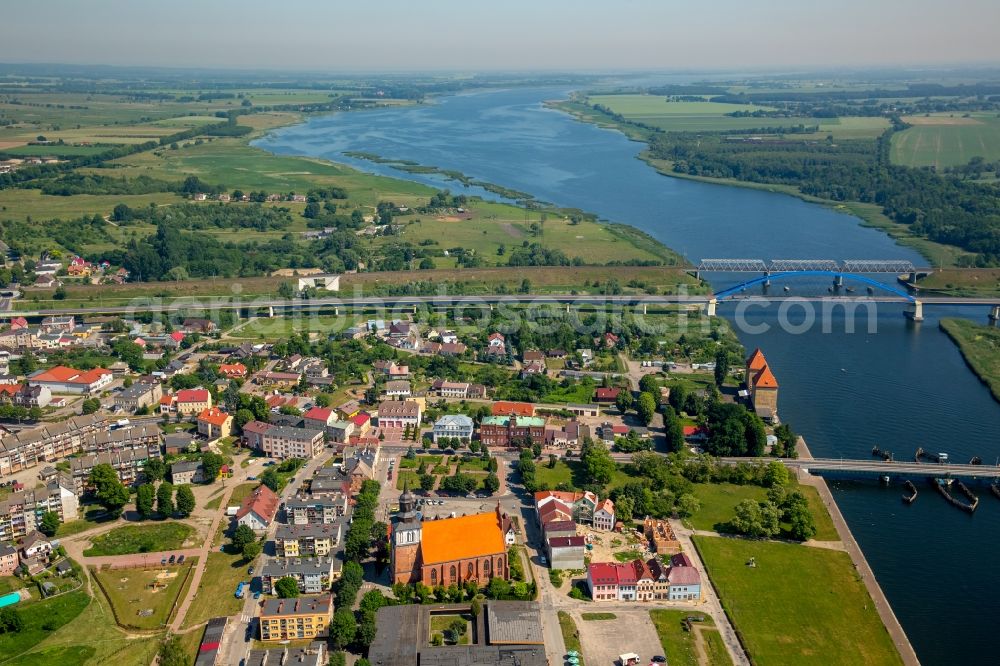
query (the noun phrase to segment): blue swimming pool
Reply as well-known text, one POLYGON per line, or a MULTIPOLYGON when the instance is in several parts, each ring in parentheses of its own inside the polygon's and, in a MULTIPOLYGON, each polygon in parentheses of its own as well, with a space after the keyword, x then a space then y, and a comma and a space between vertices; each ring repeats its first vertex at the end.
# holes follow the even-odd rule
POLYGON ((2 608, 20 602, 20 593, 14 592, 1 596, 0 597, 0 608, 2 608))

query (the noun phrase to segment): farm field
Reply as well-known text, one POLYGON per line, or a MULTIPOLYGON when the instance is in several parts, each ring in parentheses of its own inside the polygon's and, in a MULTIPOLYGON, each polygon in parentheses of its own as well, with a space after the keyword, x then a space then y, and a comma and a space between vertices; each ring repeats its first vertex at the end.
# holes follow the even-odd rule
POLYGON ((846 553, 796 545, 714 537, 694 536, 694 541, 723 605, 747 646, 754 663, 764 666, 793 663, 854 664, 885 665, 902 663, 872 601, 846 553), (756 562, 754 568, 747 565, 751 558, 756 562))
POLYGON ((164 551, 182 548, 195 534, 195 529, 183 523, 169 522, 168 523, 136 525, 117 528, 93 538, 91 547, 84 551, 84 555, 89 557, 119 555, 164 551))
POLYGON ((941 168, 966 164, 974 157, 982 157, 988 162, 1000 160, 1000 118, 997 114, 976 113, 963 116, 955 114, 939 114, 905 117, 904 121, 914 126, 892 136, 891 159, 895 163, 913 167, 930 166, 941 168))
POLYGON ((852 117, 819 119, 808 117, 775 118, 731 117, 724 114, 742 111, 772 110, 765 106, 705 102, 667 102, 665 97, 646 95, 594 95, 587 99, 592 104, 600 104, 631 120, 669 131, 723 131, 768 127, 819 126, 818 132, 811 136, 824 137, 829 134, 841 139, 856 138, 872 138, 885 130, 889 124, 885 118, 852 117))
POLYGON ((99 588, 108 598, 119 624, 128 629, 151 630, 161 628, 167 624, 177 602, 190 583, 190 572, 196 558, 190 558, 181 566, 147 569, 91 570, 92 576, 100 583, 99 588))

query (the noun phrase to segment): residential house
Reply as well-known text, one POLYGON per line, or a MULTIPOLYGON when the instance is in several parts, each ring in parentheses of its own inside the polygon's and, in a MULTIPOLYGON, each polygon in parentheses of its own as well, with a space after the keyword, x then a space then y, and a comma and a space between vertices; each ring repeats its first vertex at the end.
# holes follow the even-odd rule
POLYGON ((280 557, 298 557, 302 556, 317 557, 329 556, 340 543, 342 527, 342 522, 323 524, 317 523, 301 525, 279 525, 275 536, 276 554, 280 557))
POLYGON ((52 401, 52 394, 48 387, 14 383, 16 384, 0 384, 0 403, 7 403, 27 408, 37 407, 42 408, 48 406, 52 401))
POLYGON ((329 591, 333 581, 339 574, 342 569, 342 563, 337 559, 329 557, 316 557, 314 558, 297 558, 269 559, 261 569, 261 576, 262 591, 266 594, 273 594, 275 583, 282 578, 289 577, 295 579, 301 594, 319 594, 329 591))
POLYGON ((266 372, 260 372, 255 375, 255 380, 258 385, 275 387, 281 389, 291 389, 298 385, 301 379, 301 374, 293 372, 286 372, 268 371, 266 372))
POLYGON ((290 525, 330 524, 345 516, 348 511, 348 503, 347 494, 337 492, 324 496, 311 495, 294 497, 284 503, 285 519, 290 525))
MULTIPOLYGON (((591 524, 598 504, 598 496, 589 491, 579 492, 549 491, 538 491, 534 496, 536 511, 540 517, 548 504, 554 502, 560 503, 564 507, 569 507, 570 519, 582 524, 591 524)), ((540 525, 548 521, 540 519, 540 525)))
POLYGON ((242 431, 242 441, 245 446, 263 451, 263 435, 273 426, 268 423, 255 420, 244 424, 242 431))
POLYGON ((336 420, 327 426, 327 432, 331 440, 336 443, 341 444, 348 442, 350 438, 355 431, 355 425, 353 420, 336 420))
POLYGON ((163 394, 162 387, 159 382, 148 383, 137 382, 119 392, 115 398, 115 406, 127 412, 133 413, 159 404, 163 394))
POLYGON ((409 398, 411 394, 411 386, 409 380, 392 380, 385 383, 383 390, 383 394, 387 399, 394 400, 409 398))
POLYGON ((188 318, 183 321, 182 326, 183 331, 189 333, 197 333, 206 334, 214 332, 217 328, 215 323, 210 320, 202 318, 188 318))
POLYGON ((40 527, 41 517, 47 512, 55 512, 59 517, 60 523, 78 518, 79 496, 75 491, 72 479, 61 473, 54 480, 50 481, 43 487, 34 489, 15 491, 0 501, 0 541, 11 541, 25 536, 40 527))
POLYGON ((324 436, 322 431, 313 429, 282 426, 273 426, 265 431, 261 436, 261 450, 269 456, 281 459, 293 458, 312 459, 322 451, 324 444, 324 436))
POLYGON ((182 430, 165 435, 163 441, 165 454, 170 455, 175 455, 190 452, 198 449, 193 436, 188 432, 182 430))
POLYGON ((624 563, 590 563, 587 578, 592 600, 597 601, 640 601, 645 602, 657 600, 686 601, 701 601, 701 574, 686 555, 675 555, 669 565, 656 557, 646 561, 639 559, 624 563))
POLYGON ((330 408, 315 406, 303 414, 303 418, 307 427, 319 430, 324 430, 338 419, 334 410, 330 408))
POLYGON ((495 332, 488 335, 487 344, 485 352, 487 356, 491 356, 495 357, 500 356, 505 356, 507 352, 505 338, 500 332, 495 332))
POLYGON ((485 397, 485 387, 480 384, 472 384, 464 382, 454 382, 442 380, 436 380, 432 385, 431 389, 439 396, 445 398, 472 399, 480 399, 485 397))
POLYGON ((230 364, 219 364, 218 373, 223 377, 231 379, 245 378, 248 373, 247 367, 241 363, 234 363, 230 364))
MULTIPOLYGON (((333 604, 331 595, 310 597, 301 597, 289 599, 268 599, 262 604, 259 618, 260 640, 264 642, 309 640, 326 635, 332 618, 333 604)), ((273 666, 284 664, 306 664, 306 655, 289 659, 287 654, 284 653, 273 661, 273 666)), ((312 650, 319 655, 314 663, 325 664, 322 660, 323 648, 321 642, 318 647, 312 650)), ((272 666, 269 658, 266 662, 261 662, 261 666, 272 666)), ((248 666, 257 666, 248 662, 248 666)))
POLYGON ((388 361, 380 360, 373 363, 373 369, 378 373, 391 379, 404 379, 409 377, 409 371, 408 366, 398 364, 394 361, 388 361))
POLYGON ((598 530, 613 531, 616 523, 615 507, 613 502, 610 498, 606 498, 599 503, 593 515, 593 527, 598 530))
POLYGON ((172 464, 170 469, 172 482, 174 486, 196 483, 202 483, 204 480, 202 463, 195 461, 180 461, 172 464))
POLYGON ((210 440, 213 440, 230 436, 232 430, 233 416, 221 410, 217 407, 210 407, 200 412, 197 418, 197 425, 198 433, 210 440))
POLYGON ((0 577, 9 576, 13 575, 20 565, 20 561, 17 550, 12 546, 8 544, 0 544, 0 577))
POLYGON ((433 441, 438 442, 442 437, 453 438, 457 438, 466 441, 471 440, 474 430, 474 425, 473 421, 469 416, 462 414, 445 415, 440 418, 434 423, 432 433, 433 441))
POLYGON ((258 533, 264 532, 274 519, 278 509, 279 498, 271 489, 264 485, 260 485, 251 493, 244 498, 239 509, 236 514, 236 520, 239 525, 246 525, 258 533))
POLYGON ((211 394, 207 389, 201 388, 194 389, 184 389, 177 391, 175 395, 176 399, 174 404, 174 408, 177 413, 184 415, 198 414, 212 407, 212 399, 211 394))
POLYGON ((81 495, 92 490, 89 483, 89 476, 94 467, 100 464, 107 464, 113 467, 122 483, 129 486, 137 484, 143 479, 143 470, 148 460, 154 457, 160 457, 158 441, 154 452, 148 447, 141 444, 136 448, 122 448, 101 453, 71 458, 69 462, 76 493, 81 495))
POLYGON ((595 390, 594 401, 598 403, 615 403, 621 391, 621 389, 617 387, 599 387, 595 390))

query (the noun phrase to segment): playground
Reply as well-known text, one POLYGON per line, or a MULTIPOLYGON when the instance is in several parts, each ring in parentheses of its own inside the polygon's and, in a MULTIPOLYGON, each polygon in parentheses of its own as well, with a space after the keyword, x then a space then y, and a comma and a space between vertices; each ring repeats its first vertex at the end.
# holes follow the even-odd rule
POLYGON ((124 569, 91 569, 92 574, 111 605, 118 624, 124 628, 143 630, 158 630, 167 624, 182 593, 187 587, 193 563, 193 558, 180 566, 124 569))

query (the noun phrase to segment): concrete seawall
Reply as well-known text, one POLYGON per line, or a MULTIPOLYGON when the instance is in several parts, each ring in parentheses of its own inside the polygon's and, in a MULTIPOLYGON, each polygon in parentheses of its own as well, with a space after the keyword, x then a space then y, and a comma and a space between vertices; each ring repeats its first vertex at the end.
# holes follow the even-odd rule
MULTIPOLYGON (((839 536, 857 571, 865 585, 872 599, 885 627, 897 649, 904 664, 908 666, 919 666, 919 660, 910 642, 882 590, 863 553, 854 538, 830 491, 826 482, 822 477, 800 472, 798 478, 800 483, 816 488, 831 517, 839 536)), ((799 458, 811 460, 812 456, 804 440, 800 436, 797 446, 799 458)))

